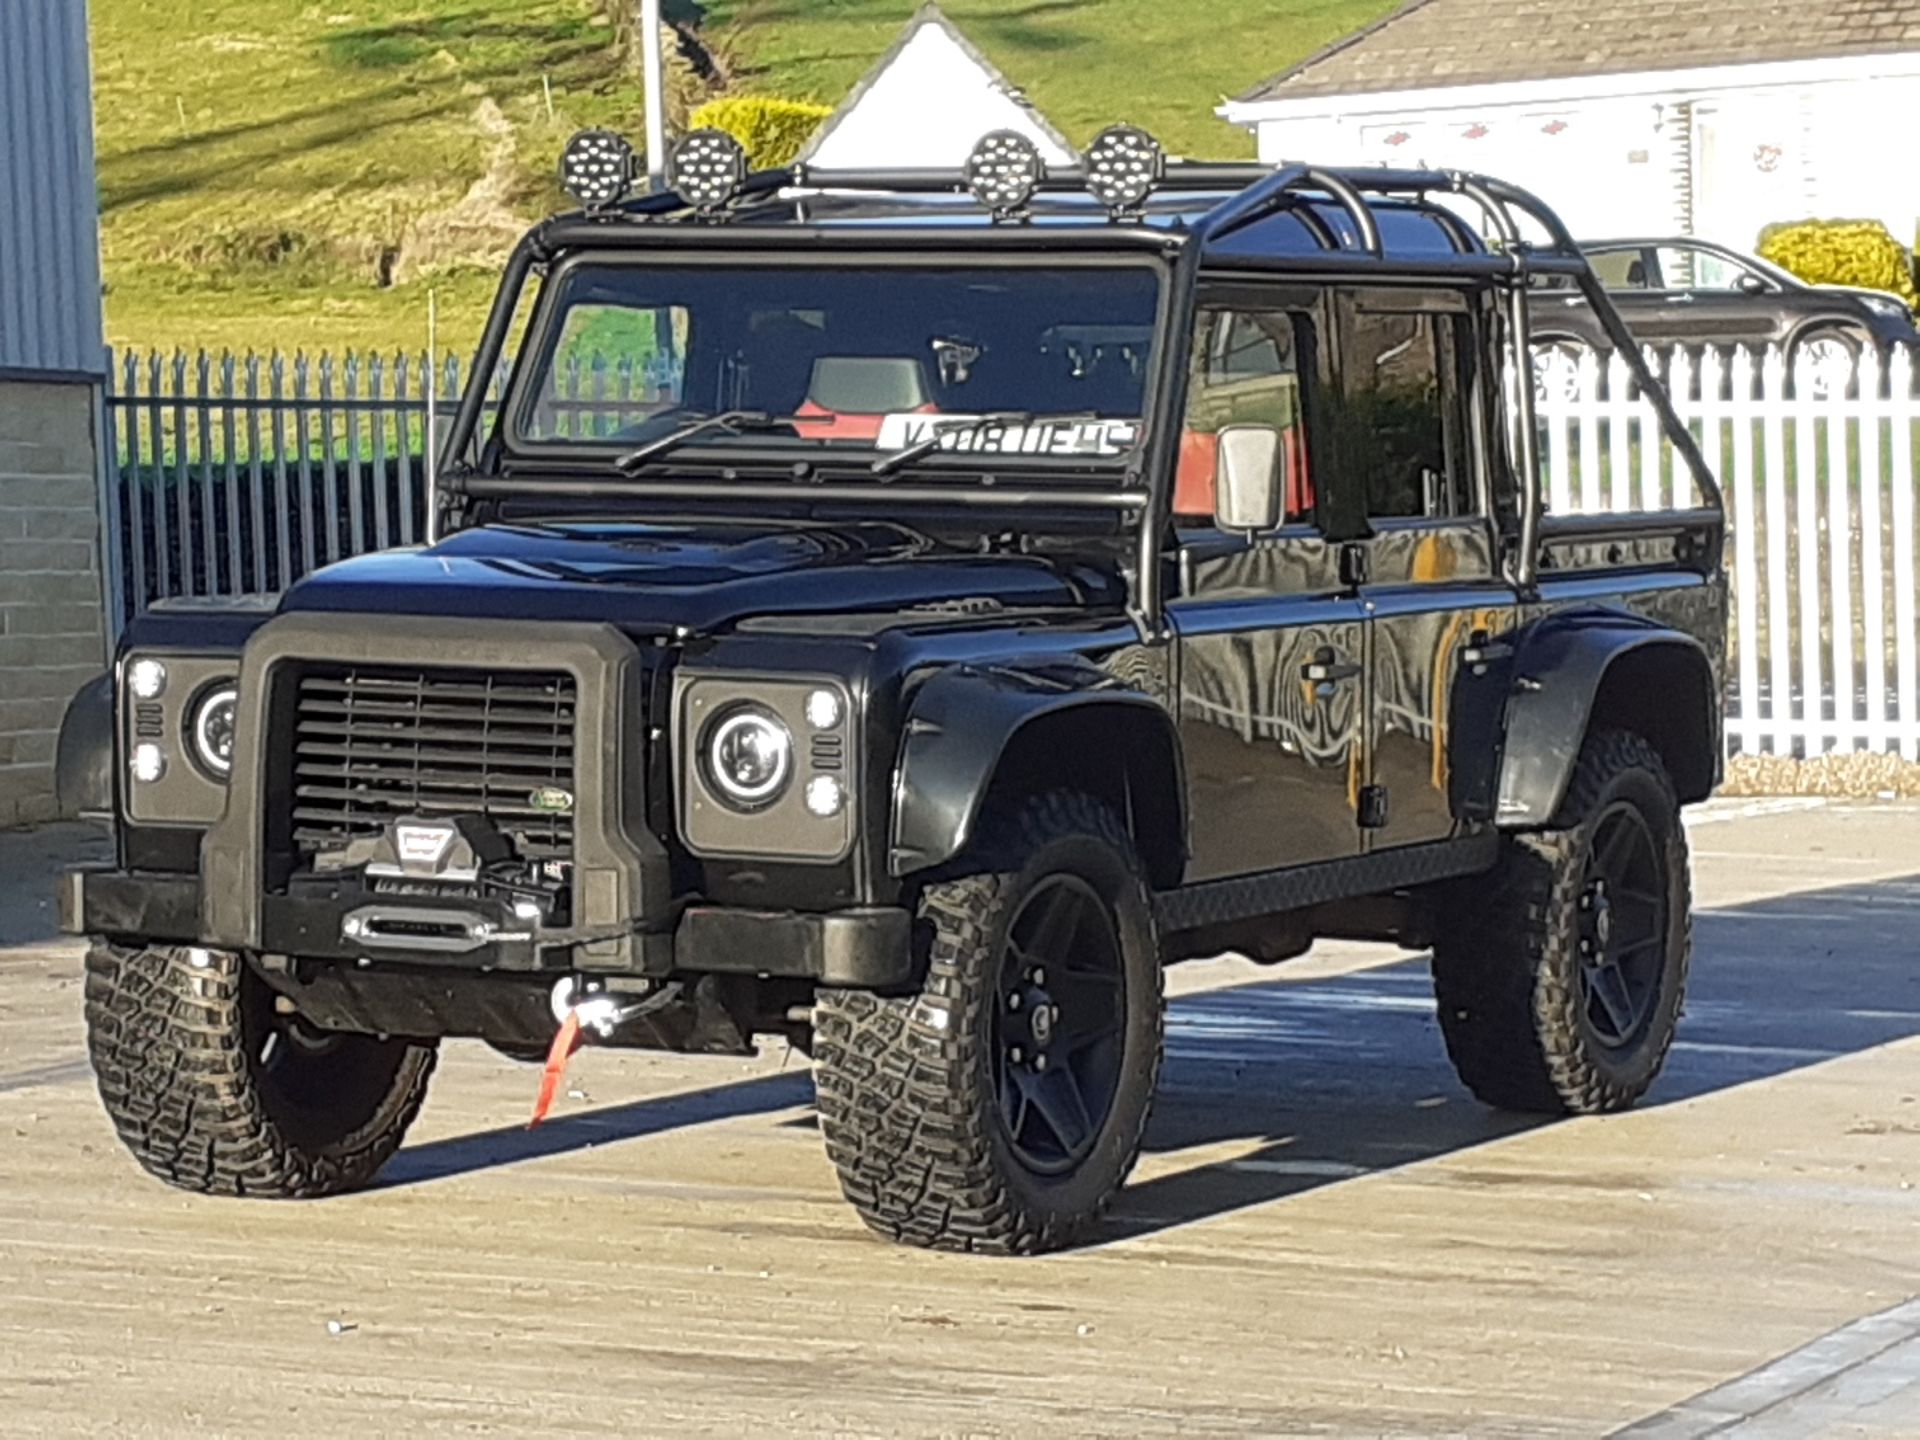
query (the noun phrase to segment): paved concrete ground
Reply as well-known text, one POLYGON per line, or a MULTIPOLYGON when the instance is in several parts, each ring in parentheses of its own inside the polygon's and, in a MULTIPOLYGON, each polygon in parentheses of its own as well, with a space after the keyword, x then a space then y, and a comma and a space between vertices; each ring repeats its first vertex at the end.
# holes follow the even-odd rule
POLYGON ((1626 1117, 1531 1127, 1473 1104, 1446 1067, 1421 962, 1358 947, 1333 947, 1278 971, 1222 960, 1176 971, 1169 1061, 1147 1155, 1101 1246, 1039 1261, 988 1261, 901 1251, 868 1237, 839 1199, 812 1122, 805 1066, 777 1051, 751 1063, 585 1052, 557 1122, 521 1130, 536 1075, 472 1044, 450 1045, 421 1125, 377 1192, 314 1204, 235 1203, 183 1196, 147 1180, 115 1144, 82 1059, 78 948, 51 938, 47 874, 90 841, 72 830, 0 838, 0 1432, 420 1432, 1002 1434, 1299 1433, 1775 1435, 1920 1433, 1920 1101, 1920 807, 1812 808, 1790 803, 1712 807, 1694 828, 1700 913, 1693 1002, 1669 1071, 1649 1105, 1626 1117))

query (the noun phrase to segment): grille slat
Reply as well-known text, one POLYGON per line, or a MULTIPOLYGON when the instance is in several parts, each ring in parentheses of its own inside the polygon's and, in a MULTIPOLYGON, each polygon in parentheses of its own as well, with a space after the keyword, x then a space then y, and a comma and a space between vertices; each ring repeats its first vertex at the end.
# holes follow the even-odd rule
POLYGON ((523 859, 571 859, 573 818, 536 806, 534 793, 551 787, 573 792, 576 685, 565 673, 515 672, 499 676, 462 669, 339 666, 310 668, 298 678, 295 725, 289 762, 293 797, 293 844, 308 855, 339 849, 354 839, 380 834, 391 820, 409 815, 482 814, 510 838, 523 859))
MULTIPOLYGON (((553 711, 506 705, 493 707, 414 702, 384 697, 352 701, 308 700, 304 705, 318 715, 350 716, 360 724, 375 728, 384 724, 391 727, 413 727, 421 718, 450 721, 456 724, 471 723, 478 717, 495 724, 525 726, 538 729, 548 726, 555 719, 553 711)), ((561 718, 571 720, 571 706, 561 718)))

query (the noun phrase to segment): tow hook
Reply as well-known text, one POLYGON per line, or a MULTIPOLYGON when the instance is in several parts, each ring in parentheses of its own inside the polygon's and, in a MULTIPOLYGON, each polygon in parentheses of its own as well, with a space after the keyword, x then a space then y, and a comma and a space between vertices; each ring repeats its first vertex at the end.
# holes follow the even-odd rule
POLYGON ((550 994, 550 1005, 559 1026, 549 1051, 528 1129, 536 1127, 547 1117, 562 1082, 571 1056, 592 1036, 602 1041, 610 1040, 620 1025, 662 1004, 671 994, 663 987, 651 985, 639 992, 611 992, 602 981, 571 975, 558 980, 550 994))

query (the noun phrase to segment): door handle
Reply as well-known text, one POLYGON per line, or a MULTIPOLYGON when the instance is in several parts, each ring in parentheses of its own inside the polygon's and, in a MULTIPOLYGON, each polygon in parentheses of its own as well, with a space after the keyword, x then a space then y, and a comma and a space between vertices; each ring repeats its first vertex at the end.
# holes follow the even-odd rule
POLYGON ((1493 662, 1511 658, 1514 652, 1512 645, 1502 642, 1481 642, 1462 649, 1461 656, 1462 663, 1469 666, 1483 666, 1493 662))
POLYGON ((1329 684, 1359 676, 1362 667, 1358 664, 1339 662, 1329 657, 1308 662, 1301 668, 1302 679, 1315 684, 1329 684))

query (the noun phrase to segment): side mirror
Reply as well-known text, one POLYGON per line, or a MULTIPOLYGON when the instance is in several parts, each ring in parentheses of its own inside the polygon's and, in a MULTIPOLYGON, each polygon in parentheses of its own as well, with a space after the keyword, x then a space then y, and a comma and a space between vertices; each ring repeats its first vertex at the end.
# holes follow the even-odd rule
POLYGON ((1234 425, 1218 431, 1214 493, 1216 522, 1221 529, 1256 532, 1272 529, 1281 519, 1278 467, 1281 436, 1274 427, 1261 425, 1234 425))
POLYGON ((1742 273, 1737 282, 1737 287, 1740 292, 1749 296, 1758 296, 1770 293, 1770 288, 1765 280, 1758 276, 1750 273, 1742 273))

